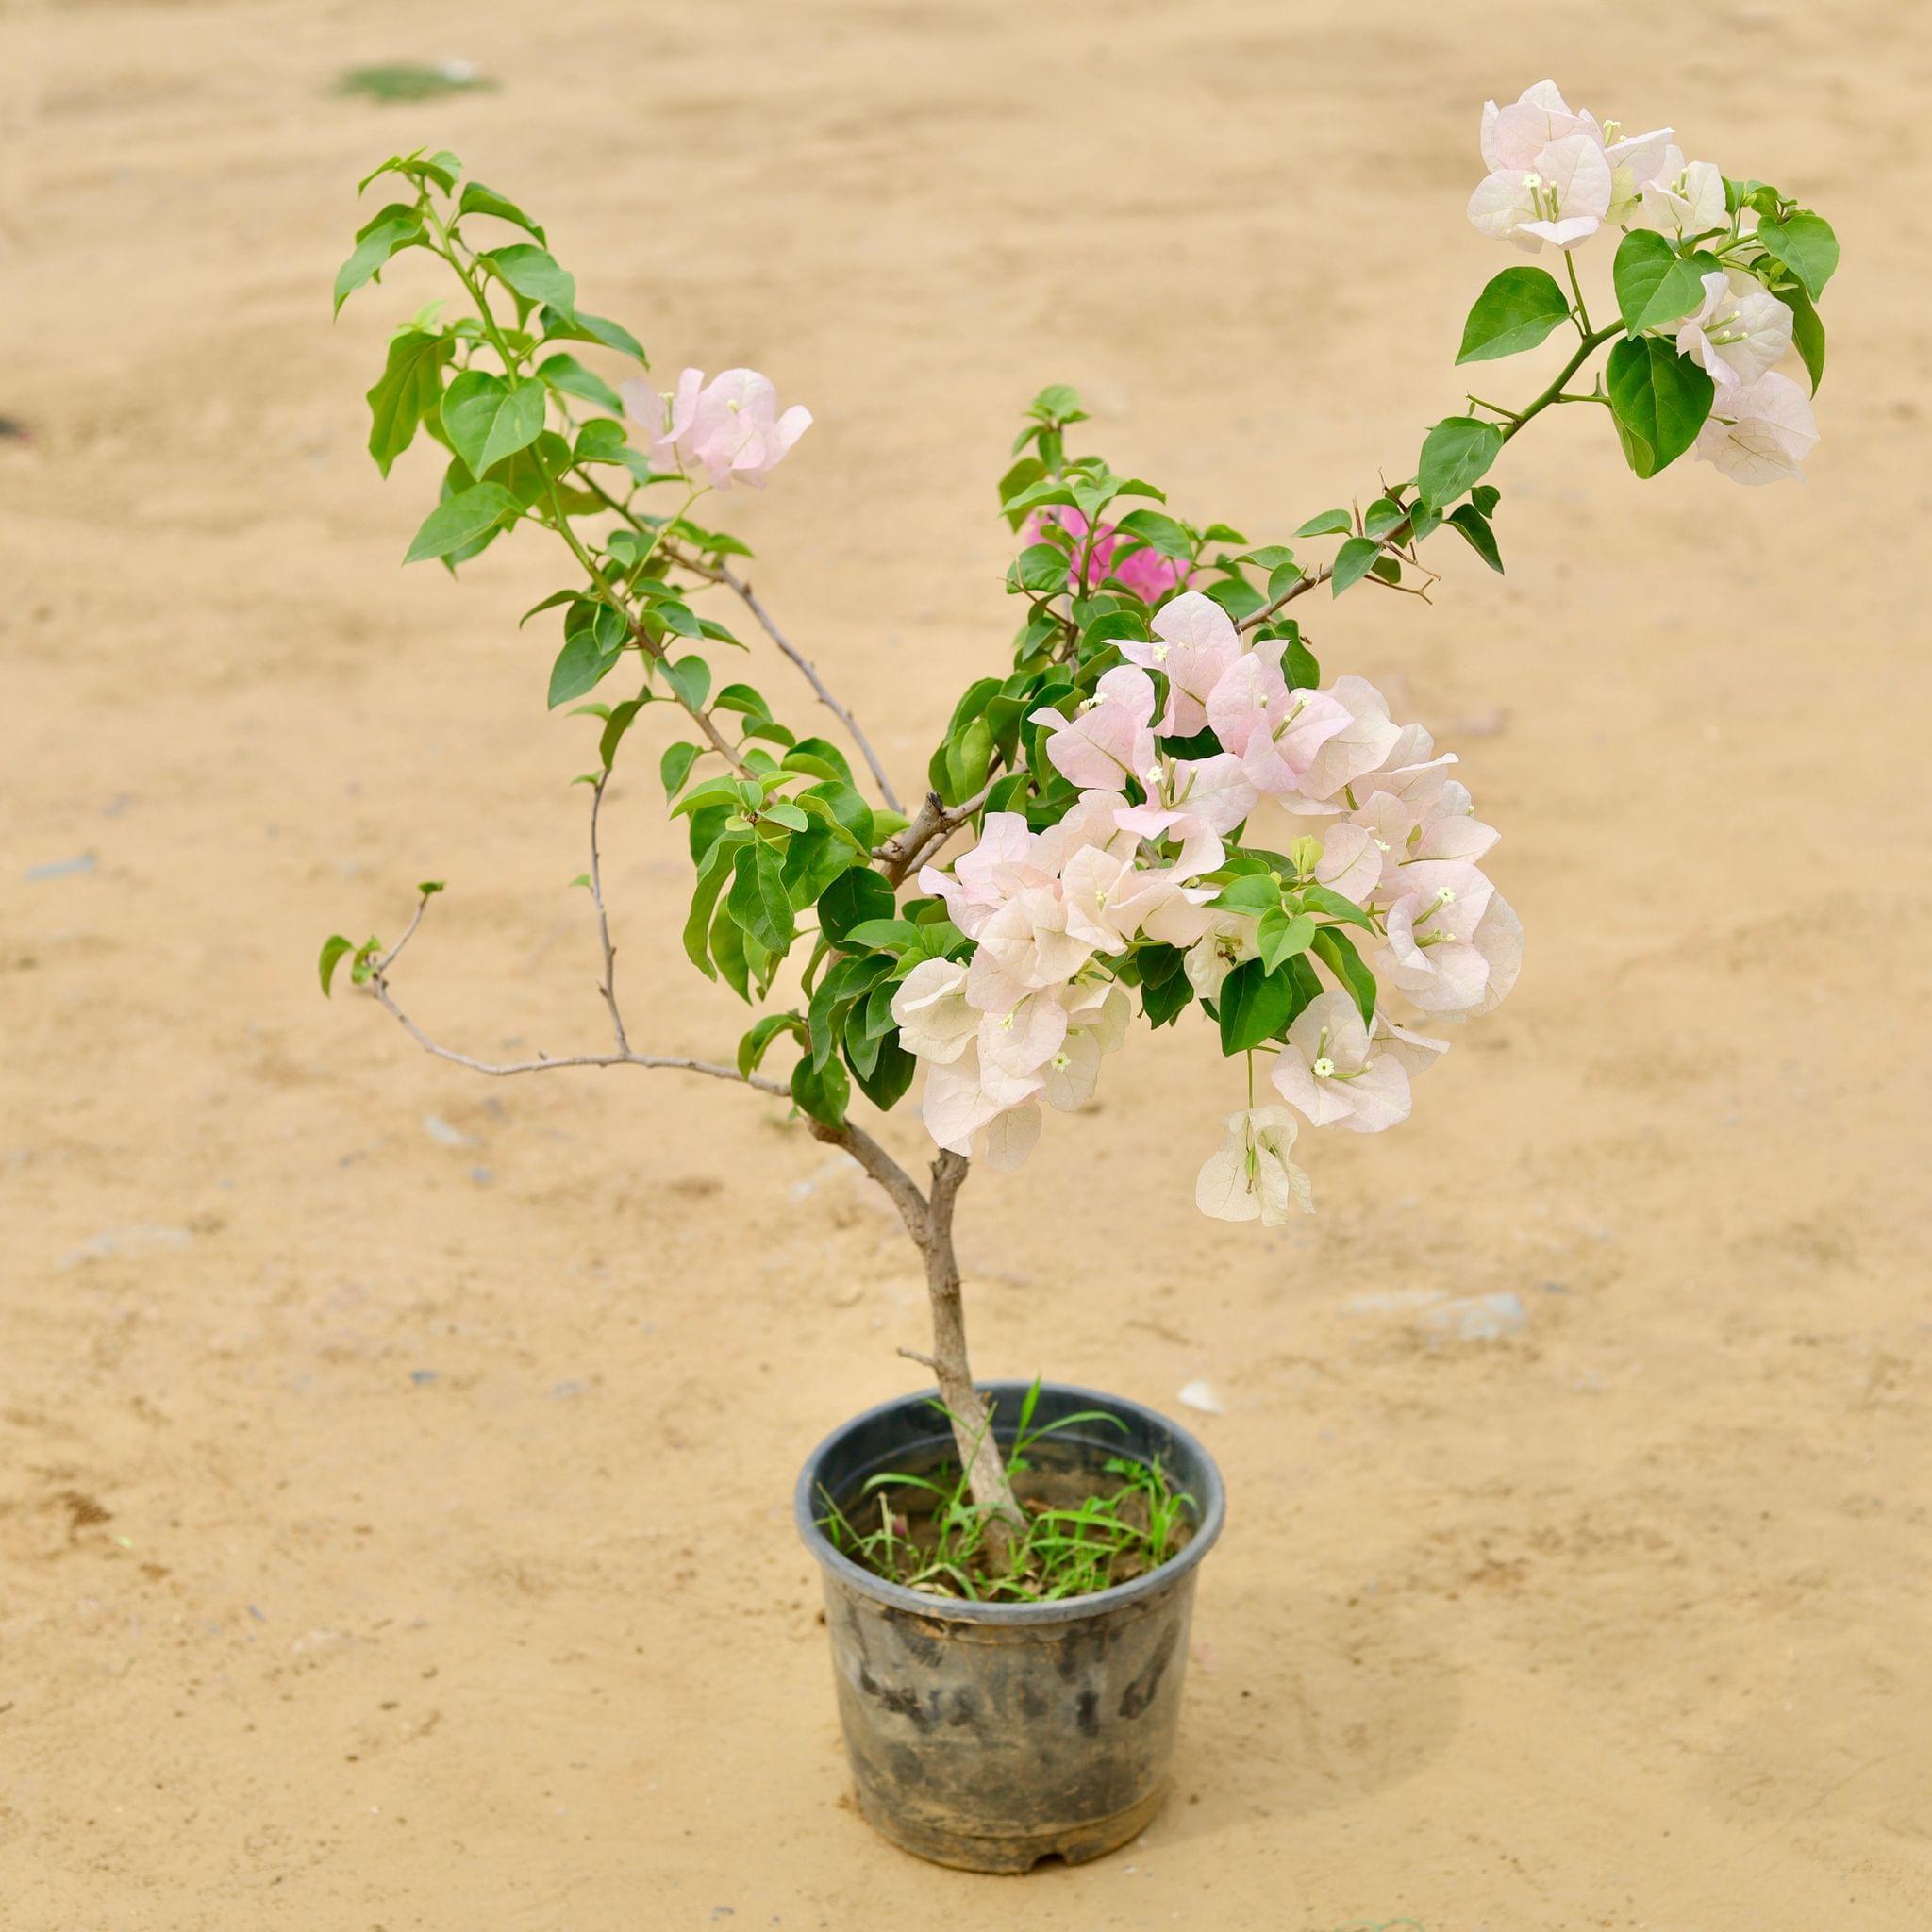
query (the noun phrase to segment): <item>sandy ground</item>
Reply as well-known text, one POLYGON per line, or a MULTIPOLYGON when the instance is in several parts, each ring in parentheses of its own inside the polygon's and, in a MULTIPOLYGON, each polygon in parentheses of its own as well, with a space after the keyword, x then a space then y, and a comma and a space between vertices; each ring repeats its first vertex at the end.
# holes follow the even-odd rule
MULTIPOLYGON (((1926 217, 1914 194, 1932 25, 1906 6, 1542 8, 1069 6, 6 6, 0 404, 33 438, 0 445, 4 760, 0 760, 0 1922, 8 1932, 954 1925, 1236 1928, 1922 1928, 1932 1911, 1924 1102, 1925 625, 1906 558, 1924 509, 1926 217), (663 361, 762 365, 820 424, 742 528, 781 615, 840 677, 908 780, 966 675, 1000 662, 1010 625, 990 493, 1015 412, 1041 380, 1080 383, 1116 462, 1167 478, 1180 506, 1275 535, 1401 462, 1458 391, 1450 358, 1466 303, 1507 257, 1466 227, 1478 102, 1553 71, 1592 104, 1816 197, 1847 246, 1809 487, 1747 493, 1691 465, 1639 487, 1593 411, 1560 411, 1508 453, 1500 580, 1457 551, 1436 609, 1360 593, 1316 624, 1324 661, 1376 675, 1463 754, 1532 948, 1521 991, 1427 1081, 1413 1123, 1382 1141, 1314 1148, 1320 1217, 1275 1235, 1199 1221, 1190 1177, 1233 1084, 1198 1030, 1134 1041, 1090 1121, 1057 1125, 1022 1175, 974 1179, 961 1219, 981 1371, 1053 1373, 1164 1403, 1206 1374, 1229 1411, 1201 1424, 1232 1486, 1230 1530, 1204 1573, 1175 1801, 1130 1852, 1013 1887, 921 1867, 874 1840, 847 1800, 812 1571, 787 1517, 792 1472, 824 1427, 908 1383, 924 1314, 908 1249, 867 1189, 760 1099, 661 1074, 584 1074, 491 1086, 427 1059, 365 1001, 318 998, 311 961, 325 931, 396 931, 419 876, 451 881, 402 983, 444 1035, 484 1051, 600 1038, 579 870, 587 726, 542 714, 548 645, 513 620, 556 576, 531 545, 448 580, 394 567, 432 476, 414 459, 384 489, 362 452, 362 402, 389 326, 431 291, 416 268, 327 321, 358 174, 398 144, 445 143, 546 218, 591 306, 631 321, 663 361), (328 98, 345 63, 448 54, 502 76, 502 91, 410 109, 328 98), (1527 1324, 1496 1342, 1429 1344, 1429 1298, 1510 1293, 1527 1324)), ((681 858, 644 765, 612 797, 609 862, 635 1026, 664 1047, 719 1051, 741 1023, 676 950, 681 858)))

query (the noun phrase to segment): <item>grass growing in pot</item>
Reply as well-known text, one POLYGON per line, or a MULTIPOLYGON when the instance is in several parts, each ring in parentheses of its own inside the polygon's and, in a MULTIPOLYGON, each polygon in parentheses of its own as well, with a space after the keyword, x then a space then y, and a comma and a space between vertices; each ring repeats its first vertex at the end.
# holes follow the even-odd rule
POLYGON ((1041 1386, 1037 1379, 1023 1399, 1013 1445, 1004 1458, 1024 1522, 995 1549, 993 1510, 973 1499, 968 1470, 949 1462, 925 1473, 885 1471, 867 1479, 850 1515, 827 1491, 820 1526, 838 1551, 884 1578, 923 1593, 976 1602, 1047 1602, 1094 1593, 1156 1570, 1184 1546, 1192 1530, 1194 1497, 1174 1490, 1162 1467, 1118 1456, 1105 1458, 1101 1474, 1112 1483, 1074 1475, 1035 1491, 1033 1447, 1058 1431, 1095 1423, 1124 1431, 1118 1418, 1102 1410, 1078 1411, 1033 1428, 1041 1386), (1054 1500, 1057 1494, 1095 1485, 1073 1501, 1054 1500))

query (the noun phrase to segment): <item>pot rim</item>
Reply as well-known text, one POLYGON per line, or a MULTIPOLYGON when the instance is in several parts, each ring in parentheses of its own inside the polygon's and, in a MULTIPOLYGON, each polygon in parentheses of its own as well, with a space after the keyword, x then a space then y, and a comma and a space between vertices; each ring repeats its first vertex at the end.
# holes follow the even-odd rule
MULTIPOLYGON (((880 1577, 837 1551, 819 1526, 816 1511, 816 1473, 827 1455, 856 1427, 910 1405, 926 1405, 932 1397, 924 1391, 902 1394, 874 1405, 834 1428, 812 1449, 794 1485, 794 1523, 815 1560, 845 1586, 875 1600, 928 1620, 1009 1626, 1075 1622, 1101 1617, 1168 1590, 1188 1575, 1217 1541, 1224 1524, 1224 1486, 1216 1461, 1193 1433, 1162 1413, 1126 1397, 1075 1384, 1041 1379, 1041 1388, 1092 1406, 1115 1407, 1153 1423, 1198 1459, 1207 1474, 1200 1519, 1187 1546, 1154 1571, 1101 1591, 1049 1602, 985 1603, 929 1595, 880 1577)), ((981 1393, 997 1398, 1024 1395, 1030 1381, 991 1379, 974 1383, 981 1393)))

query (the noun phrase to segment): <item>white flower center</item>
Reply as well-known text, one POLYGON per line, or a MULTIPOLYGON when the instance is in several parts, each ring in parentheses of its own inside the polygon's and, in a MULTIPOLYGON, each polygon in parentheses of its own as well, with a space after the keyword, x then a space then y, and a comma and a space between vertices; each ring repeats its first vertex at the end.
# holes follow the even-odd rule
POLYGON ((1070 1057, 1063 1052, 1058 1052, 1052 1057, 1051 1064, 1056 1071, 1064 1071, 1071 1065, 1070 1057))
POLYGON ((1334 1061, 1328 1057, 1324 1055, 1316 1058, 1313 1064, 1312 1071, 1316 1077, 1324 1079, 1333 1076, 1336 1070, 1334 1061))
POLYGON ((1164 642, 1157 642, 1152 645, 1150 653, 1156 663, 1163 663, 1169 654, 1170 646, 1164 642))

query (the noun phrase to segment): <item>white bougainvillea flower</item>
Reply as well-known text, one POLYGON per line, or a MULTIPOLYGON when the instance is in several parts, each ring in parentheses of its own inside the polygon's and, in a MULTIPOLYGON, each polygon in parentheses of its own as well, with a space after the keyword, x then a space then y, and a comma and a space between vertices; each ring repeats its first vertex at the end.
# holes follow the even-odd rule
POLYGON ((1390 849, 1375 826, 1357 819, 1333 824, 1322 833, 1322 851, 1312 872, 1316 881, 1358 905, 1367 906, 1381 883, 1390 849))
POLYGON ((1728 221, 1723 174, 1712 162, 1686 163, 1680 147, 1667 145, 1657 175, 1641 186, 1640 204, 1631 216, 1630 225, 1678 238, 1702 235, 1726 226, 1728 221))
POLYGON ((983 1012, 1008 1012, 1026 993, 1063 983, 1078 973, 1096 950, 1095 942, 1072 929, 1076 922, 1058 884, 1025 889, 998 909, 983 927, 968 973, 967 998, 983 1012))
POLYGON ((1258 803, 1259 792, 1247 776, 1238 755, 1224 751, 1203 759, 1175 761, 1173 774, 1173 795, 1176 803, 1197 815, 1209 829, 1222 836, 1233 833, 1252 813, 1258 803))
POLYGON ((918 874, 921 890, 944 901, 953 923, 969 937, 974 937, 997 909, 1025 887, 1047 883, 1053 875, 1023 814, 1002 812, 987 814, 979 841, 946 871, 928 865, 918 874))
POLYGON ((1289 688, 1278 662, 1261 650, 1241 657, 1224 673, 1207 700, 1205 716, 1224 748, 1240 758, 1242 774, 1257 792, 1279 797, 1295 791, 1325 744, 1351 724, 1348 710, 1328 693, 1289 688))
POLYGON ((652 468, 670 471, 684 467, 690 456, 688 439, 705 376, 695 367, 683 370, 675 391, 658 391, 641 377, 620 384, 619 393, 629 419, 645 431, 645 451, 652 468))
POLYGON ((1090 847, 1100 848, 1127 858, 1139 843, 1134 835, 1123 830, 1117 822, 1126 799, 1118 789, 1085 791, 1057 824, 1036 835, 1032 858, 1048 876, 1058 877, 1074 856, 1090 847))
POLYGON ((1274 1058, 1271 1080, 1284 1100, 1317 1126, 1336 1124, 1356 1132, 1377 1132, 1408 1117, 1411 1102, 1407 1070, 1381 1041, 1373 1039, 1350 994, 1333 989, 1317 995, 1291 1024, 1285 1044, 1274 1058))
POLYGON ((1417 741, 1391 721, 1386 698, 1365 678, 1342 675, 1324 695, 1342 714, 1341 727, 1325 737, 1301 776, 1297 795, 1284 796, 1281 803, 1292 813, 1337 811, 1351 808, 1344 793, 1349 786, 1384 767, 1391 752, 1417 741))
POLYGON ((952 1062, 930 1065, 922 1104, 922 1117, 934 1141, 941 1147, 964 1155, 973 1153, 973 1138, 1008 1111, 1025 1106, 1044 1084, 1037 1075, 1013 1075, 997 1067, 982 1063, 975 1045, 952 1062))
POLYGON ((1520 971, 1524 937, 1519 920, 1487 877, 1470 864, 1439 861, 1416 864, 1405 874, 1405 893, 1391 906, 1386 916, 1386 945, 1373 963, 1378 974, 1424 1012, 1477 1016, 1493 1008, 1512 989, 1520 971))
POLYGON ((1210 912, 1207 930, 1187 949, 1183 967, 1197 996, 1203 999, 1214 998, 1226 976, 1235 966, 1257 956, 1258 915, 1227 910, 1210 912))
POLYGON ((1070 1031, 1091 1033, 1104 1055, 1114 1052, 1124 1044, 1132 1013, 1132 1004, 1125 991, 1115 983, 1075 982, 1060 992, 1068 1012, 1070 1031))
POLYGON ((1219 677, 1241 654, 1241 642, 1233 622, 1222 606, 1200 592, 1189 591, 1169 601, 1152 619, 1154 641, 1122 640, 1120 649, 1132 664, 1165 674, 1169 681, 1168 704, 1157 730, 1161 736, 1191 736, 1206 726, 1205 702, 1219 677))
POLYGON ((1679 353, 1692 357, 1718 384, 1721 392, 1736 386, 1749 385, 1773 369, 1791 346, 1793 325, 1792 310, 1746 273, 1714 271, 1701 277, 1706 296, 1700 308, 1679 325, 1674 337, 1679 353))
POLYGON ((1068 1025, 1063 1041, 1040 1070, 1044 1084, 1041 1097, 1058 1111, 1073 1111, 1092 1097, 1102 1058, 1122 1045, 1131 1015, 1131 1003, 1123 989, 1109 985, 1076 984, 1061 991, 1060 998, 1066 1009, 1068 1025))
POLYGON ((894 994, 891 1008, 906 1050, 929 1062, 942 1064, 959 1059, 973 1043, 983 1016, 968 1003, 965 993, 969 969, 961 962, 934 958, 917 964, 894 994))
POLYGON ((1501 108, 1493 99, 1483 104, 1479 142, 1485 164, 1492 172, 1534 167, 1537 157, 1551 142, 1581 132, 1597 135, 1597 125, 1589 113, 1571 110, 1554 80, 1545 79, 1527 88, 1515 103, 1501 108))
POLYGON ((1416 1032, 1390 1020, 1378 1010, 1375 1024, 1377 1041, 1405 1069, 1411 1080, 1429 1069, 1450 1048, 1448 1041, 1416 1032))
POLYGON ((1126 779, 1138 781, 1157 761, 1152 722, 1156 692, 1147 673, 1136 665, 1123 665, 1103 674, 1092 695, 1069 719, 1051 708, 1036 709, 1029 719, 1049 728, 1046 752, 1053 764, 1076 786, 1118 790, 1126 779))
POLYGON ((1535 254, 1545 242, 1566 251, 1595 233, 1607 215, 1612 194, 1612 170, 1598 134, 1591 131, 1569 134, 1547 142, 1527 165, 1499 167, 1479 183, 1468 203, 1468 217, 1478 231, 1535 254))
MULTIPOLYGON (((1607 139, 1606 157, 1611 168, 1612 185, 1607 221, 1624 227, 1641 204, 1642 187, 1659 179, 1674 143, 1674 130, 1664 127, 1639 136, 1607 139)), ((1612 122, 1605 130, 1607 137, 1615 136, 1616 125, 1612 122)))
POLYGON ((1285 1224, 1291 1204, 1312 1212, 1312 1200, 1307 1176, 1288 1158, 1298 1128, 1294 1116, 1286 1107, 1270 1106, 1237 1112, 1226 1117, 1227 1140, 1201 1169, 1196 1187, 1196 1205, 1210 1218, 1235 1222, 1259 1221, 1268 1227, 1285 1224))
POLYGON ((1216 828, 1191 807, 1173 807, 1151 804, 1124 808, 1115 814, 1115 825, 1146 842, 1178 841, 1180 848, 1172 864, 1177 879, 1190 879, 1221 867, 1225 858, 1225 847, 1216 828))
POLYGON ((1802 476, 1801 463, 1818 441, 1815 416, 1800 384, 1773 371, 1747 384, 1720 390, 1694 446, 1695 457, 1714 463, 1724 475, 1752 487, 1802 476))
POLYGON ((1039 1105, 1029 1101, 1001 1112, 979 1132, 973 1143, 975 1157, 981 1158, 994 1171, 1010 1172, 1022 1166, 1040 1138, 1043 1119, 1039 1105))
POLYGON ((668 394, 654 391, 640 380, 625 384, 621 391, 627 410, 647 433, 647 451, 654 466, 676 466, 689 475, 701 468, 712 487, 722 490, 740 482, 762 489, 766 476, 786 456, 814 419, 802 405, 777 413, 775 390, 767 377, 747 368, 724 371, 707 384, 700 370, 684 370, 676 390, 668 394))
POLYGON ((1026 996, 1007 1012, 980 1015, 977 1032, 977 1048, 982 1065, 995 1067, 1003 1073, 1023 1076, 1038 1073, 1058 1049, 1068 1034, 1067 1009, 1053 991, 1043 990, 1026 996))

